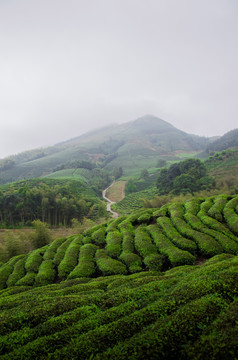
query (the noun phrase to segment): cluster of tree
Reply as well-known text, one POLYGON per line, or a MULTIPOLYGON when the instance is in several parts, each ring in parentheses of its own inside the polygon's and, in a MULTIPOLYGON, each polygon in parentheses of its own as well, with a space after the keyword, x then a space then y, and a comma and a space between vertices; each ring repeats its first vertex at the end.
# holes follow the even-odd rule
POLYGON ((155 177, 157 175, 153 174, 149 174, 148 170, 146 169, 142 169, 138 180, 136 179, 129 179, 126 185, 125 190, 125 194, 127 195, 131 193, 138 192, 147 189, 152 186, 154 185, 155 177))
POLYGON ((207 175, 207 171, 205 165, 198 159, 188 159, 177 163, 173 164, 167 169, 162 169, 159 173, 159 175, 156 181, 156 187, 157 185, 159 195, 174 194, 180 194, 193 193, 204 189, 208 190, 214 186, 214 179, 207 175))
POLYGON ((31 224, 31 222, 38 219, 51 225, 63 225, 68 226, 73 218, 80 220, 86 217, 94 219, 105 214, 105 206, 103 202, 96 197, 86 196, 83 193, 85 190, 80 182, 74 180, 74 186, 70 186, 71 182, 59 183, 52 181, 47 182, 38 180, 40 181, 32 187, 32 181, 23 182, 19 185, 12 185, 6 190, 0 192, 0 220, 2 227, 11 226, 15 226, 19 224, 31 224), (82 192, 80 196, 80 191, 74 191, 75 187, 81 188, 82 192))

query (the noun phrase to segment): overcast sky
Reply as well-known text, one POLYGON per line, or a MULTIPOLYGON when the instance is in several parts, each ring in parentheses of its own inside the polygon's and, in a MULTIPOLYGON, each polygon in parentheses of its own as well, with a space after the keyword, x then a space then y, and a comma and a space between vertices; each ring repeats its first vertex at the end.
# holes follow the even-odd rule
POLYGON ((238 127, 238 0, 0 0, 0 158, 29 149, 53 144, 79 135, 89 130, 112 123, 120 123, 133 120, 145 114, 152 114, 169 122, 178 128, 187 132, 206 136, 221 135, 230 130, 238 127))

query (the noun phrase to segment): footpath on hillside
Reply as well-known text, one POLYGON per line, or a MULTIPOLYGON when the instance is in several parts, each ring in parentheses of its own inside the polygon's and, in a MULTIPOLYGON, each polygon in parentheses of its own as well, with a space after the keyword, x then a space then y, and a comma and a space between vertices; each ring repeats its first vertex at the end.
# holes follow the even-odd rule
POLYGON ((113 218, 118 218, 119 214, 118 213, 113 211, 111 208, 112 205, 121 200, 125 197, 125 187, 126 181, 121 181, 123 180, 115 182, 115 180, 109 187, 104 190, 103 190, 102 194, 103 198, 107 201, 107 211, 111 213, 113 218))

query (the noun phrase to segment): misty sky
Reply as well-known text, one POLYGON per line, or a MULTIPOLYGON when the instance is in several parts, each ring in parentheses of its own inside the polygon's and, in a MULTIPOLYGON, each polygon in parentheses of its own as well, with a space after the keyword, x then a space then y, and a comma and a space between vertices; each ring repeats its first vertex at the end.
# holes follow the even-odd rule
POLYGON ((0 0, 0 158, 29 149, 53 144, 79 135, 89 130, 112 123, 120 123, 133 120, 145 114, 152 114, 166 120, 183 131, 206 136, 221 135, 230 130, 238 127, 238 0, 233 0, 0 0))

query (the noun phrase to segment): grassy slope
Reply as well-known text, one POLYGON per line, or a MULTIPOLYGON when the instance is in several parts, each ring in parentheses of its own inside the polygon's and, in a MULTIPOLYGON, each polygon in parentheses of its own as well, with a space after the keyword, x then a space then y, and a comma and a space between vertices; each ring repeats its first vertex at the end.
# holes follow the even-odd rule
POLYGON ((106 193, 106 195, 111 201, 116 202, 120 201, 121 200, 125 197, 125 193, 124 193, 126 181, 116 181, 110 186, 106 193))

